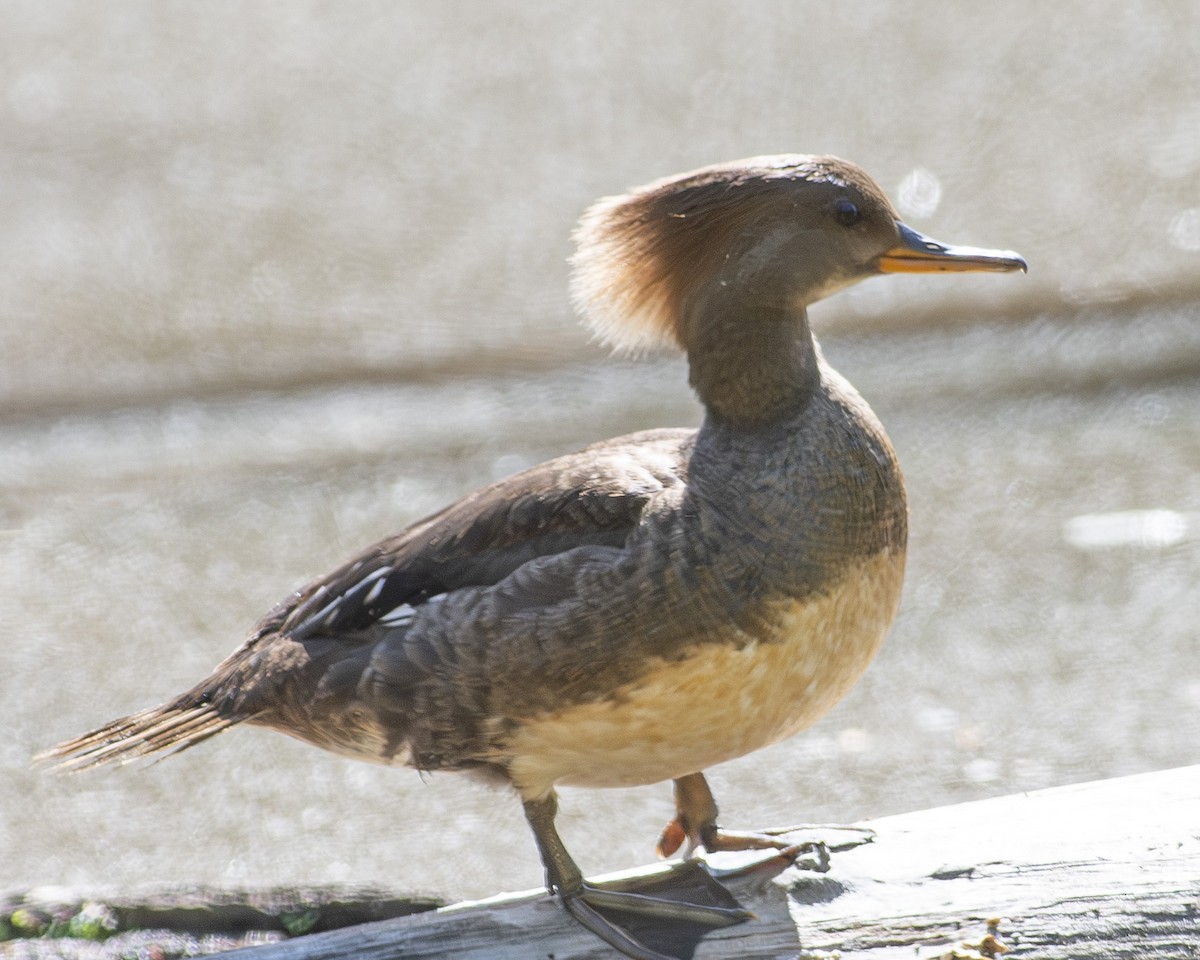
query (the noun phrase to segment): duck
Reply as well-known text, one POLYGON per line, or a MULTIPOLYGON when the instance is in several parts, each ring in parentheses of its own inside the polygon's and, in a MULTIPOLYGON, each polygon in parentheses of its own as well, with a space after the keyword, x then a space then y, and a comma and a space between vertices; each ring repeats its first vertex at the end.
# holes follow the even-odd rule
POLYGON ((546 886, 573 918, 629 958, 664 960, 623 918, 635 915, 716 927, 749 919, 739 907, 612 890, 586 880, 555 829, 558 786, 609 788, 673 781, 676 814, 658 841, 659 853, 789 848, 779 836, 723 829, 704 770, 783 740, 812 725, 850 690, 876 654, 897 613, 904 575, 908 511, 902 470, 883 426, 859 393, 826 362, 809 326, 808 306, 862 280, 883 274, 1026 271, 1016 252, 940 244, 902 222, 882 189, 857 165, 830 155, 783 154, 713 164, 602 199, 588 209, 578 225, 571 281, 572 300, 603 341, 634 353, 664 347, 686 354, 689 383, 704 411, 698 429, 652 429, 592 444, 480 488, 365 550, 289 595, 256 625, 242 645, 190 690, 160 705, 116 720, 45 751, 39 758, 71 771, 189 748, 239 723, 268 727, 346 757, 426 771, 461 771, 509 789, 521 803, 546 873, 546 886))

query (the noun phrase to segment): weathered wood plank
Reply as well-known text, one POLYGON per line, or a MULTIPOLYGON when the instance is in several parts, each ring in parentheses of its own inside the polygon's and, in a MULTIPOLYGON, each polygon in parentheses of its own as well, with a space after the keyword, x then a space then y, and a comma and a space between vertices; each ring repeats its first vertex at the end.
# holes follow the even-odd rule
MULTIPOLYGON (((787 833, 796 840, 822 839, 836 848, 828 874, 793 868, 744 872, 721 880, 743 905, 759 914, 758 920, 708 934, 696 948, 696 960, 839 957, 843 960, 925 960, 995 956, 994 942, 986 941, 990 925, 1010 957, 1099 958, 1200 958, 1200 766, 887 817, 869 824, 875 839, 864 844, 860 828, 810 828, 787 833)), ((538 890, 274 942, 224 954, 239 960, 310 960, 454 957, 458 960, 553 957, 557 960, 612 960, 614 951, 573 922, 557 902, 538 890)), ((107 942, 23 940, 0 946, 0 956, 106 960, 153 942, 130 931, 107 942)), ((304 917, 303 903, 267 899, 228 913, 232 901, 219 908, 258 930, 290 913, 304 917)), ((645 885, 699 868, 675 863, 630 871, 622 882, 645 885)), ((229 948, 232 939, 215 930, 204 941, 183 943, 187 955, 229 948)), ((763 855, 722 855, 711 863, 736 873, 763 855)), ((327 891, 324 905, 370 917, 371 905, 343 903, 327 891)), ((180 905, 152 909, 146 916, 174 917, 180 905)), ((380 898, 389 913, 408 907, 380 898)))
MULTIPOLYGON (((1200 766, 996 799, 886 818, 871 823, 875 840, 835 854, 829 874, 790 869, 774 879, 755 877, 730 889, 761 919, 706 936, 696 958, 804 956, 897 960, 990 955, 989 924, 1013 957, 1200 957, 1200 766)), ((237 952, 238 960, 330 960, 351 955, 372 960, 395 956, 479 958, 554 956, 556 960, 613 957, 612 950, 575 926, 553 900, 534 894, 445 908, 436 912, 237 952)))
POLYGON ((1013 957, 1069 957, 1073 960, 1121 957, 1200 957, 1200 766, 1054 789, 875 820, 876 842, 839 855, 827 876, 797 875, 791 888, 797 932, 806 954, 838 953, 843 960, 913 960, 941 956, 961 941, 979 942, 991 918, 999 918, 998 935, 1013 957))
MULTIPOLYGON (((573 921, 558 902, 541 890, 470 903, 453 905, 434 912, 231 952, 223 956, 245 960, 330 960, 352 956, 358 960, 442 958, 452 954, 457 960, 501 960, 512 957, 552 957, 556 960, 609 960, 616 955, 612 949, 573 921)), ((794 955, 799 949, 794 926, 790 918, 786 886, 780 883, 780 860, 759 854, 752 858, 738 856, 735 874, 721 879, 740 904, 756 913, 758 920, 708 933, 696 950, 695 959, 726 957, 767 960, 794 955), (760 869, 745 866, 756 861, 760 869)), ((639 885, 657 881, 678 882, 699 866, 690 863, 662 865, 628 872, 629 882, 639 885)), ((619 874, 599 879, 616 887, 625 886, 619 874)))

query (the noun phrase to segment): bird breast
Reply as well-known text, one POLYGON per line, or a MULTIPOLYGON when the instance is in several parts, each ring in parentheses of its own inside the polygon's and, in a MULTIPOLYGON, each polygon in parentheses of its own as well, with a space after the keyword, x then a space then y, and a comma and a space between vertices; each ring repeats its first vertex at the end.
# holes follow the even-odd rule
POLYGON ((805 729, 828 711, 859 679, 881 644, 899 603, 904 565, 904 551, 888 548, 865 560, 852 563, 827 589, 804 598, 770 601, 762 617, 763 629, 757 636, 733 632, 724 641, 699 643, 680 659, 652 662, 637 679, 600 701, 573 705, 526 720, 506 745, 507 765, 514 783, 525 798, 544 796, 557 784, 597 787, 633 786, 676 778, 752 752, 805 729))

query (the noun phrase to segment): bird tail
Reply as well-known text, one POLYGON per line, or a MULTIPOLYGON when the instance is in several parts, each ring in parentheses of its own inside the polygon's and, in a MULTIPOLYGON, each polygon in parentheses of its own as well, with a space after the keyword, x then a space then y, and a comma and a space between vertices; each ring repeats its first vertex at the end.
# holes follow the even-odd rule
POLYGON ((217 706, 197 689, 183 695, 170 702, 120 718, 82 735, 58 744, 36 755, 34 761, 64 772, 84 770, 110 763, 126 763, 154 754, 168 755, 195 745, 213 736, 242 719, 235 716, 222 716, 217 706))

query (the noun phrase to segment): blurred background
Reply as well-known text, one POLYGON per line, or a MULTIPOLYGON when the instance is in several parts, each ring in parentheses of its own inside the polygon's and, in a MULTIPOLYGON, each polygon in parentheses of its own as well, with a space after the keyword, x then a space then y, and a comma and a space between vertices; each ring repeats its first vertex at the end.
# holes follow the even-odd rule
MULTIPOLYGON (((59 779, 29 768, 35 750, 189 687, 237 644, 259 615, 305 580, 480 483, 605 436, 700 419, 679 358, 613 359, 573 319, 565 285, 573 221, 594 197, 706 163, 766 152, 831 152, 856 160, 882 182, 909 223, 943 241, 1020 250, 1030 275, 873 279, 812 311, 828 358, 866 394, 891 432, 909 478, 913 530, 905 605, 882 655, 848 699, 806 735, 711 772, 726 824, 747 827, 860 818, 1199 761, 1200 363, 1200 5, 1126 0, 957 5, 928 11, 904 2, 518 2, 159 3, 8 0, 0 9, 0 675, 6 735, 0 746, 0 890, 49 883, 126 890, 170 884, 365 883, 456 898, 538 886, 541 872, 516 802, 455 777, 370 767, 246 727, 165 764, 59 779)), ((619 791, 564 791, 562 831, 587 872, 646 863, 671 808, 669 785, 619 791)))

